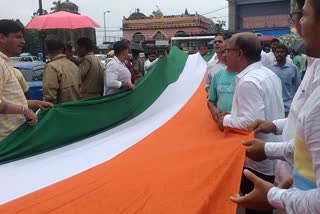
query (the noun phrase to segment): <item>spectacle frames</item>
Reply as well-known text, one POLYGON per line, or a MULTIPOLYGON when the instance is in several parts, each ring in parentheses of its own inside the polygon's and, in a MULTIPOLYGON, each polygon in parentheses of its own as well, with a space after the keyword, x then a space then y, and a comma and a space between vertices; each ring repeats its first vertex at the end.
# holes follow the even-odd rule
POLYGON ((224 42, 221 40, 216 40, 215 39, 214 44, 219 44, 217 43, 221 44, 224 42))
POLYGON ((225 48, 223 51, 224 54, 228 54, 233 51, 238 51, 241 49, 237 48, 225 48))
POLYGON ((290 13, 289 15, 291 23, 294 23, 297 17, 299 18, 297 19, 301 19, 301 18, 303 14, 302 15, 302 11, 298 11, 296 12, 290 13))

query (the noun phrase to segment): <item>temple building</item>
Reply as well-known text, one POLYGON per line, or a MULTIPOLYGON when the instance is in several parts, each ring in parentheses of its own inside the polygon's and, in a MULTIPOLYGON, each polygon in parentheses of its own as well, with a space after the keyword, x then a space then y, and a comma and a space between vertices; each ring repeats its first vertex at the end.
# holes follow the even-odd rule
POLYGON ((174 15, 166 16, 159 10, 152 13, 149 17, 142 13, 138 9, 127 18, 123 16, 122 29, 124 38, 134 42, 146 44, 165 45, 169 43, 169 41, 172 37, 181 36, 204 35, 213 34, 215 31, 215 25, 213 21, 201 15, 197 14, 189 14, 187 10, 181 15, 174 15))

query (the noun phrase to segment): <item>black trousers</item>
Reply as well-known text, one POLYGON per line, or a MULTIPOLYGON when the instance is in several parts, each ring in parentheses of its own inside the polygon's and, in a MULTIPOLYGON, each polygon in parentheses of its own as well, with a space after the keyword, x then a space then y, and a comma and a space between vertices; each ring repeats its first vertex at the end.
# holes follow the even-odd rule
MULTIPOLYGON (((241 184, 240 189, 243 194, 245 194, 249 193, 254 189, 254 185, 250 180, 246 178, 244 174, 242 174, 241 184)), ((276 177, 272 176, 265 175, 263 174, 258 172, 251 169, 245 168, 246 169, 247 169, 253 173, 258 177, 262 179, 271 183, 274 183, 274 178, 276 177)), ((272 214, 273 212, 273 210, 261 210, 245 209, 245 214, 272 214)))

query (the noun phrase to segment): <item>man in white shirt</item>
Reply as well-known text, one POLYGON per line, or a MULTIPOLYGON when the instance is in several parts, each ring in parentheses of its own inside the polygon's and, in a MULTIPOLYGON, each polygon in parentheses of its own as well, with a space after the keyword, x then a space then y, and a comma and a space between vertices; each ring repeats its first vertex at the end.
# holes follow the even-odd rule
MULTIPOLYGON (((284 108, 282 96, 281 80, 271 71, 262 65, 261 61, 261 46, 259 38, 255 35, 251 33, 240 33, 233 36, 228 42, 225 49, 227 68, 228 71, 233 71, 239 73, 236 77, 236 82, 235 93, 233 99, 231 114, 226 115, 219 118, 219 128, 229 127, 247 130, 249 124, 258 119, 263 119, 270 118, 270 120, 280 119, 284 117, 284 108)), ((267 160, 260 162, 256 162, 246 157, 245 164, 245 168, 250 170, 260 177, 272 183, 274 179, 274 164, 272 160, 267 160)), ((244 175, 241 184, 241 192, 245 194, 249 193, 253 189, 253 185, 244 175)), ((255 136, 260 139, 272 141, 278 140, 276 136, 272 134, 264 134, 259 133, 255 136)), ((246 213, 273 213, 269 211, 264 212, 246 209, 246 213)))
MULTIPOLYGON (((265 55, 263 56, 262 60, 262 64, 267 67, 276 63, 276 59, 275 55, 276 47, 280 44, 280 40, 276 38, 275 38, 271 40, 271 51, 265 55)), ((292 58, 291 60, 290 55, 286 55, 288 56, 286 58, 287 62, 293 63, 292 58)))
POLYGON ((135 85, 131 83, 131 74, 129 70, 124 63, 125 63, 125 61, 128 57, 129 48, 128 44, 124 41, 119 41, 114 44, 114 55, 115 55, 112 59, 107 65, 105 71, 105 78, 104 95, 109 95, 115 93, 128 89, 133 90, 135 89, 135 85))
POLYGON ((229 39, 232 36, 228 34, 225 34, 217 35, 215 36, 214 45, 213 50, 214 48, 215 53, 213 61, 208 64, 207 68, 205 84, 205 88, 208 93, 211 83, 212 79, 215 73, 216 73, 222 69, 223 68, 225 68, 225 65, 223 59, 223 53, 225 46, 225 40, 229 39))
POLYGON ((262 48, 261 55, 261 61, 263 65, 267 67, 269 64, 269 57, 268 53, 266 53, 262 48))
POLYGON ((159 59, 158 57, 157 59, 157 55, 155 51, 151 51, 148 55, 148 59, 144 64, 144 70, 145 74, 150 71, 152 67, 156 64, 159 59))
MULTIPOLYGON (((313 81, 318 81, 319 75, 313 72, 319 73, 319 61, 313 60, 309 62, 305 77, 295 97, 290 111, 288 120, 297 125, 293 129, 295 133, 295 138, 289 141, 275 144, 262 142, 258 140, 254 140, 246 143, 248 156, 256 160, 273 159, 280 159, 285 160, 294 165, 294 169, 293 178, 294 188, 290 189, 282 189, 275 187, 270 183, 264 181, 256 177, 249 172, 244 173, 255 185, 254 191, 242 197, 238 196, 230 197, 233 202, 237 203, 241 206, 255 208, 276 208, 285 210, 288 213, 300 213, 307 214, 320 213, 320 205, 319 201, 320 195, 320 140, 320 113, 320 102, 319 104, 320 87, 315 85, 313 81), (298 114, 296 119, 290 116, 294 114, 298 114), (310 69, 309 65, 313 66, 310 69)), ((320 0, 306 0, 303 9, 303 16, 301 11, 294 12, 296 23, 301 24, 301 34, 304 40, 305 47, 308 55, 315 57, 320 58, 320 43, 317 36, 320 32, 319 20, 320 20, 320 0)), ((276 132, 284 126, 291 126, 287 120, 286 124, 284 120, 270 123, 265 122, 255 125, 258 131, 269 132, 271 131, 276 132)), ((303 0, 296 0, 301 9, 304 2, 303 0)), ((289 133, 293 130, 287 130, 289 133)))

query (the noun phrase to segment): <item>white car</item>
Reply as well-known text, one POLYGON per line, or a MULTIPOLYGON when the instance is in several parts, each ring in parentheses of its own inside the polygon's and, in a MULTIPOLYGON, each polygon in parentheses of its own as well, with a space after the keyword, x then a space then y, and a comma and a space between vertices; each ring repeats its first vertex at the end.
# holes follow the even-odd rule
POLYGON ((39 59, 35 56, 21 56, 17 57, 10 57, 11 61, 16 62, 28 62, 39 61, 39 59))
POLYGON ((105 66, 106 58, 107 60, 107 55, 103 54, 95 54, 95 57, 96 55, 104 66, 105 66))

